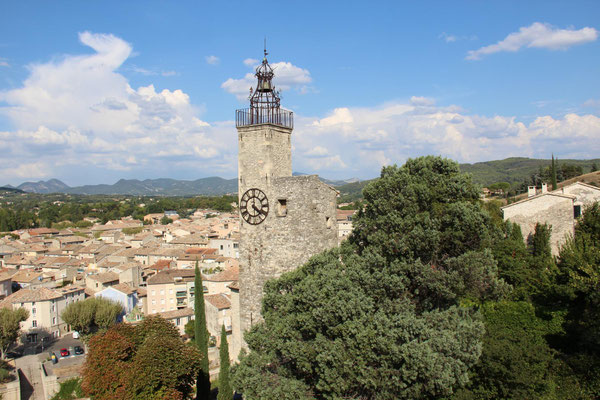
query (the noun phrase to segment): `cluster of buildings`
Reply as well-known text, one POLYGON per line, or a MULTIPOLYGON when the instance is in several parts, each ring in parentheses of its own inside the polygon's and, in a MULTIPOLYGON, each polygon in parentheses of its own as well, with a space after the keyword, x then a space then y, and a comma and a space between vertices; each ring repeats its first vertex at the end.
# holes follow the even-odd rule
POLYGON ((23 308, 29 310, 29 318, 22 323, 23 341, 36 342, 47 336, 58 337, 70 332, 70 328, 61 318, 62 311, 72 302, 80 301, 92 296, 108 298, 118 302, 123 306, 122 321, 134 323, 149 315, 159 315, 173 322, 184 335, 184 325, 194 317, 194 269, 197 262, 203 274, 204 294, 210 334, 219 339, 222 324, 231 332, 231 285, 237 284, 239 272, 239 218, 237 214, 222 214, 216 211, 196 211, 190 218, 176 218, 174 222, 167 225, 154 224, 146 225, 130 218, 95 225, 89 229, 57 229, 39 228, 12 232, 12 236, 0 237, 0 307, 23 308))

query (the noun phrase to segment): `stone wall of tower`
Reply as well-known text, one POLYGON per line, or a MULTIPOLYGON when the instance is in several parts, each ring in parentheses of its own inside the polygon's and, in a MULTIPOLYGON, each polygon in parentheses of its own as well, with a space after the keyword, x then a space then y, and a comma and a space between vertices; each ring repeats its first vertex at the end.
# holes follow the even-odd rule
POLYGON ((269 124, 238 127, 238 161, 239 193, 240 197, 247 189, 255 187, 263 189, 271 185, 273 179, 279 177, 292 176, 291 151, 291 135, 292 129, 269 124))
POLYGON ((270 209, 267 217, 260 225, 251 225, 241 220, 239 295, 241 332, 247 330, 254 324, 262 320, 261 307, 265 282, 295 269, 303 264, 312 256, 324 250, 337 246, 336 190, 320 181, 316 175, 309 176, 285 177, 274 178, 269 186, 254 185, 266 193, 269 199, 270 209))

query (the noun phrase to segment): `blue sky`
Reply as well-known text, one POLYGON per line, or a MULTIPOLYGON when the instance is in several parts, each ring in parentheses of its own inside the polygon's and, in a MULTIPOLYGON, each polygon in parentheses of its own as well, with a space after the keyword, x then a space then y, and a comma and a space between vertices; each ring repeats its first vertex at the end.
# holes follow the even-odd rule
POLYGON ((237 135, 232 121, 235 109, 245 107, 248 88, 266 35, 270 63, 276 67, 276 83, 282 91, 282 105, 296 113, 296 127, 293 136, 293 169, 330 178, 371 178, 378 175, 382 165, 403 163, 407 158, 436 153, 466 163, 516 156, 547 158, 553 153, 560 158, 600 158, 600 47, 598 38, 600 3, 596 1, 542 1, 304 2, 82 1, 40 2, 3 2, 0 6, 0 149, 0 184, 57 177, 68 184, 113 183, 120 178, 160 178, 196 179, 207 176, 235 177, 237 173, 237 135))

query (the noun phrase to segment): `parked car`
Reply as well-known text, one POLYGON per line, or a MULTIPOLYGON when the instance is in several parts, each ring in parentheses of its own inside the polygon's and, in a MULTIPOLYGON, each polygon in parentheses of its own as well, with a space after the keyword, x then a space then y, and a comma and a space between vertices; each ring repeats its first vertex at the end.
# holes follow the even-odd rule
POLYGON ((70 354, 69 350, 65 349, 67 348, 62 348, 60 351, 61 358, 62 357, 68 357, 70 354))
POLYGON ((75 346, 74 349, 74 353, 75 355, 79 355, 84 354, 84 349, 80 346, 75 346))
POLYGON ((7 352, 6 355, 7 358, 17 358, 22 356, 23 354, 24 353, 20 350, 12 350, 14 351, 7 352))
POLYGON ((79 335, 78 331, 73 331, 72 335, 73 339, 79 339, 80 337, 80 333, 79 335))

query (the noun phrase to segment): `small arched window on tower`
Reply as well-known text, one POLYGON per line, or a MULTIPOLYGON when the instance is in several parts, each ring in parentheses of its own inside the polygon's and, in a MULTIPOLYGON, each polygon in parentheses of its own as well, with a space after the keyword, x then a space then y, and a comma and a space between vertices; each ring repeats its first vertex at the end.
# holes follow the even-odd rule
POLYGON ((281 197, 279 200, 278 198, 277 209, 277 216, 279 217, 283 217, 287 216, 287 199, 282 199, 281 197))

